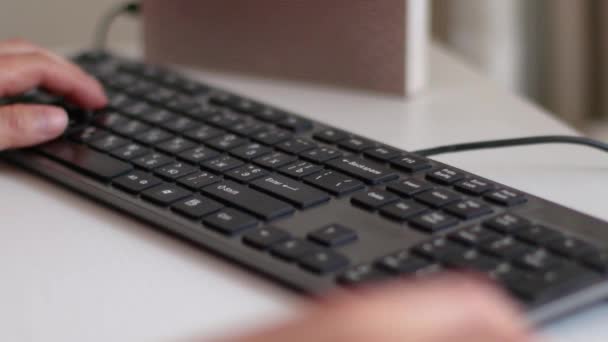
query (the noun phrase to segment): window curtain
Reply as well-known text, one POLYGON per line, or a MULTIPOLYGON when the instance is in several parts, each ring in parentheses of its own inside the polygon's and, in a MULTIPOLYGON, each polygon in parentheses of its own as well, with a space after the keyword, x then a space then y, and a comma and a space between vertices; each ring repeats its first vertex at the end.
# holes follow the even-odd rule
POLYGON ((436 38, 501 84, 526 96, 576 126, 582 127, 593 119, 608 119, 608 0, 433 0, 433 30, 436 38))

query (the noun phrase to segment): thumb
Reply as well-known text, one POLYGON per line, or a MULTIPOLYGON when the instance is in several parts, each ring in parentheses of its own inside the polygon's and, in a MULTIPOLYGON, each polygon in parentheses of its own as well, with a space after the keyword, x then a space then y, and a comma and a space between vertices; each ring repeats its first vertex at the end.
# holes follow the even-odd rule
POLYGON ((3 150, 31 146, 53 139, 60 135, 66 128, 68 121, 67 113, 62 109, 57 107, 42 105, 27 105, 15 104, 17 105, 0 106, 0 151, 3 150))

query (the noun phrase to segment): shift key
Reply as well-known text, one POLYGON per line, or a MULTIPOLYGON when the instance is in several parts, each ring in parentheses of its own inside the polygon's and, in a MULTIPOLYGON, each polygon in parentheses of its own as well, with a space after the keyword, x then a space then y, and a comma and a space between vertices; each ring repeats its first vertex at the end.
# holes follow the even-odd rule
POLYGON ((293 204, 303 209, 328 201, 330 198, 328 194, 324 192, 298 181, 279 175, 274 174, 254 181, 251 186, 259 190, 269 193, 293 204))
POLYGON ((280 217, 293 213, 296 210, 289 204, 253 189, 230 181, 224 181, 201 189, 203 193, 215 198, 218 200, 267 220, 271 220, 280 217))

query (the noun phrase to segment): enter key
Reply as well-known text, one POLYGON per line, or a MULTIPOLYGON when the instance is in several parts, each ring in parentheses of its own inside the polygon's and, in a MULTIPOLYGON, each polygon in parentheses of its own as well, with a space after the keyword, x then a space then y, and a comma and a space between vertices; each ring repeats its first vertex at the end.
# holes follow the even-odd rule
POLYGON ((254 181, 251 186, 261 191, 268 193, 291 203, 303 209, 328 201, 330 198, 328 194, 324 192, 300 182, 277 174, 274 174, 254 181))

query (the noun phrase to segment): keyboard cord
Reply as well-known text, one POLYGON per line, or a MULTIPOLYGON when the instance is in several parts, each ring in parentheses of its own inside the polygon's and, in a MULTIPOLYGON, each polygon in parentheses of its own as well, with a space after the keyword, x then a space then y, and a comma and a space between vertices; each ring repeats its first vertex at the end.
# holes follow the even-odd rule
POLYGON ((427 157, 442 154, 469 151, 474 150, 499 148, 520 146, 531 145, 560 143, 581 145, 594 148, 608 153, 608 144, 601 141, 584 137, 570 136, 551 135, 549 136, 537 136, 509 139, 493 140, 465 143, 448 145, 414 151, 412 153, 427 157))
POLYGON ((108 12, 103 15, 96 29, 94 43, 94 48, 100 51, 107 49, 107 42, 110 30, 112 25, 117 18, 124 14, 128 14, 132 16, 136 16, 140 13, 142 6, 140 1, 128 1, 111 8, 108 12))

